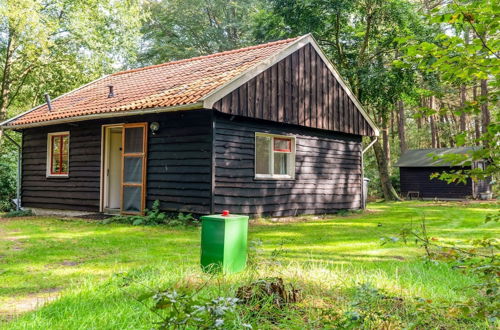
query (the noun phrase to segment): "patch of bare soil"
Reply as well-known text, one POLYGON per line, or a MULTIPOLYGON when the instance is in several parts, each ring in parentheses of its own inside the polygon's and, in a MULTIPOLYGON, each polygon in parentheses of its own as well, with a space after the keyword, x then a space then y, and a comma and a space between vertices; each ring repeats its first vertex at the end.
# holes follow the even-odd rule
POLYGON ((22 244, 19 240, 28 238, 28 236, 7 236, 0 238, 7 241, 10 241, 14 243, 11 249, 14 250, 18 251, 23 250, 22 245, 22 244))
POLYGON ((60 288, 49 288, 41 291, 37 293, 33 293, 26 296, 20 297, 15 297, 9 298, 5 301, 0 304, 0 320, 10 320, 24 313, 35 310, 55 300, 59 297, 60 288))

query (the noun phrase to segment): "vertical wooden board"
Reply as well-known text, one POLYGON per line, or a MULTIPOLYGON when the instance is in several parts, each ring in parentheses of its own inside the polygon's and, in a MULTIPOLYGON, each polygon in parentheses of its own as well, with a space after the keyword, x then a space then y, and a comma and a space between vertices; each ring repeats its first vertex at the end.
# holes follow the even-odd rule
POLYGON ((277 76, 278 74, 278 65, 274 64, 270 69, 271 69, 271 78, 270 99, 270 107, 269 120, 271 120, 276 121, 278 116, 277 115, 277 110, 278 104, 277 106, 278 90, 277 76))
POLYGON ((337 99, 338 115, 338 130, 341 132, 343 132, 344 128, 343 123, 344 120, 343 107, 342 89, 337 80, 336 82, 337 99))
POLYGON ((248 83, 244 83, 239 89, 239 114, 243 116, 247 116, 248 115, 247 108, 247 91, 248 83))
POLYGON ((261 74, 256 77, 255 102, 255 114, 257 118, 263 118, 262 104, 263 102, 262 98, 263 94, 263 75, 261 74))
POLYGON ((335 123, 334 102, 335 87, 334 85, 333 76, 330 72, 326 72, 328 73, 328 97, 329 127, 327 127, 331 130, 335 130, 336 128, 335 123))
POLYGON ((222 102, 221 111, 226 113, 230 113, 231 100, 231 96, 229 95, 222 99, 222 102))
POLYGON ((311 108, 310 123, 311 127, 317 127, 317 97, 316 99, 317 83, 318 79, 317 74, 317 67, 316 54, 314 48, 309 46, 311 65, 310 79, 311 93, 311 103, 310 101, 311 108))
POLYGON ((350 114, 350 119, 351 133, 355 134, 355 112, 354 105, 349 97, 347 99, 349 104, 350 114))
POLYGON ((311 89, 311 77, 310 73, 311 69, 310 52, 310 46, 306 44, 304 51, 304 64, 305 68, 304 73, 304 126, 311 126, 311 107, 310 103, 311 89))
POLYGON ((248 82, 247 87, 248 85, 247 100, 247 106, 248 116, 251 117, 256 117, 255 108, 255 86, 256 78, 253 78, 248 82))
POLYGON ((291 87, 290 91, 291 95, 291 114, 290 123, 295 124, 299 124, 298 115, 298 100, 299 94, 298 90, 299 82, 299 72, 298 68, 299 52, 295 52, 292 54, 290 72, 291 76, 291 87))
POLYGON ((305 47, 299 48, 299 55, 298 62, 299 60, 298 75, 299 82, 298 89, 298 125, 305 125, 305 86, 304 82, 305 64, 304 58, 305 56, 305 50, 304 52, 305 47))
POLYGON ((235 114, 236 115, 240 114, 239 103, 239 95, 238 90, 239 89, 235 90, 231 93, 231 106, 230 108, 231 114, 235 114))
POLYGON ((323 65, 321 57, 316 52, 317 74, 317 88, 316 92, 317 106, 317 127, 322 129, 324 128, 323 123, 323 118, 325 114, 325 102, 323 96, 325 87, 323 83, 323 65))
POLYGON ((263 100, 262 104, 263 103, 262 107, 263 109, 261 118, 265 119, 270 120, 269 114, 270 112, 270 96, 271 98, 270 92, 271 88, 270 75, 269 69, 264 71, 264 72, 259 75, 261 76, 263 83, 262 85, 263 91, 262 95, 261 93, 263 100))
POLYGON ((360 114, 353 102, 354 118, 354 130, 355 134, 360 134, 360 114))
POLYGON ((325 129, 330 129, 329 124, 329 120, 328 91, 328 76, 329 74, 328 69, 324 63, 322 61, 322 65, 323 93, 323 117, 322 119, 323 123, 322 127, 325 129))
POLYGON ((343 94, 344 96, 343 101, 344 99, 344 109, 346 117, 345 119, 346 123, 346 129, 348 133, 352 133, 351 118, 351 113, 349 107, 349 99, 347 94, 344 90, 343 94))
POLYGON ((352 118, 353 118, 352 114, 352 110, 349 97, 348 96, 346 92, 346 96, 345 99, 347 111, 348 117, 347 116, 348 124, 348 132, 351 133, 353 132, 353 123, 352 118))
POLYGON ((285 72, 284 86, 285 90, 284 95, 284 121, 288 123, 293 123, 292 118, 293 118, 292 95, 292 83, 291 74, 292 76, 291 67, 292 57, 290 54, 285 60, 285 64, 284 68, 285 72))
POLYGON ((284 117, 285 85, 285 60, 281 60, 278 64, 277 74, 277 78, 276 76, 278 86, 277 91, 277 116, 276 120, 279 122, 283 122, 284 121, 284 117))

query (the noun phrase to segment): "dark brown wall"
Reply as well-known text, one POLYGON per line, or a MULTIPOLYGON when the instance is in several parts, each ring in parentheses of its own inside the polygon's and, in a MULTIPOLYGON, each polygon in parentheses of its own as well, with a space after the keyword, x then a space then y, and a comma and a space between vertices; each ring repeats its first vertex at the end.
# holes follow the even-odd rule
POLYGON ((419 191, 420 197, 425 198, 460 198, 460 199, 472 196, 472 184, 470 180, 465 184, 460 183, 458 184, 453 183, 449 184, 444 181, 437 179, 430 179, 430 176, 434 173, 440 173, 444 171, 456 170, 461 168, 439 167, 416 168, 406 167, 402 167, 400 170, 400 178, 401 190, 403 197, 407 196, 408 191, 419 191))
POLYGON ((312 46, 308 44, 281 61, 255 77, 214 104, 214 108, 224 113, 279 122, 366 136, 373 136, 374 132, 330 71, 319 55, 312 46))
POLYGON ((160 130, 155 137, 149 133, 147 187, 147 204, 149 208, 154 200, 160 200, 162 209, 169 210, 202 213, 209 213, 211 198, 211 166, 212 128, 210 111, 202 110, 160 114, 147 116, 134 116, 105 120, 98 120, 65 125, 51 126, 24 130, 23 138, 23 165, 22 198, 23 206, 56 209, 91 211, 99 211, 100 162, 101 158, 101 125, 116 123, 151 122, 156 121, 160 122, 160 130), (47 132, 70 131, 70 178, 46 178, 47 132))
POLYGON ((312 129, 306 129, 266 122, 239 118, 230 119, 221 114, 216 119, 215 132, 216 167, 215 172, 214 211, 218 212, 225 208, 235 213, 283 216, 302 214, 320 214, 331 213, 340 209, 360 209, 361 181, 361 137, 312 129), (296 180, 254 180, 255 135, 256 131, 277 134, 296 136, 296 180))

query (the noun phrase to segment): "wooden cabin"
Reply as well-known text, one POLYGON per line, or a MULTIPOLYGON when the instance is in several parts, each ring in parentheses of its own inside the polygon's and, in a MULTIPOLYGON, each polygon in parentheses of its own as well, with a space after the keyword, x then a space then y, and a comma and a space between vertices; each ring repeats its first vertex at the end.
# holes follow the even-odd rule
POLYGON ((492 191, 488 181, 484 180, 476 182, 468 179, 466 183, 448 183, 437 178, 430 178, 433 173, 453 172, 459 170, 464 170, 471 169, 471 166, 484 166, 484 162, 477 162, 460 166, 438 159, 447 154, 466 154, 472 152, 475 147, 461 147, 458 148, 418 149, 410 150, 403 154, 398 161, 395 166, 400 168, 400 183, 402 196, 409 199, 416 198, 427 199, 460 200, 470 198, 480 198, 481 194, 492 191))
POLYGON ((300 37, 225 52, 115 73, 101 78, 28 111, 1 124, 2 128, 22 132, 22 206, 26 208, 132 214, 139 213, 159 199, 162 210, 208 214, 227 209, 234 213, 278 216, 331 213, 341 209, 359 209, 362 205, 362 136, 378 136, 378 130, 310 34, 300 37))

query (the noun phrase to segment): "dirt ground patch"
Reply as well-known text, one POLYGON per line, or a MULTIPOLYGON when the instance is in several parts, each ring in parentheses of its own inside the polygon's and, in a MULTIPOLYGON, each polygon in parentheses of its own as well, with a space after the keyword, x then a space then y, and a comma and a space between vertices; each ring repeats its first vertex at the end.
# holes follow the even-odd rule
POLYGON ((50 288, 37 293, 33 293, 26 296, 20 297, 11 297, 4 301, 0 305, 0 320, 10 320, 21 314, 40 308, 44 305, 52 301, 56 300, 59 296, 60 288, 50 288))

